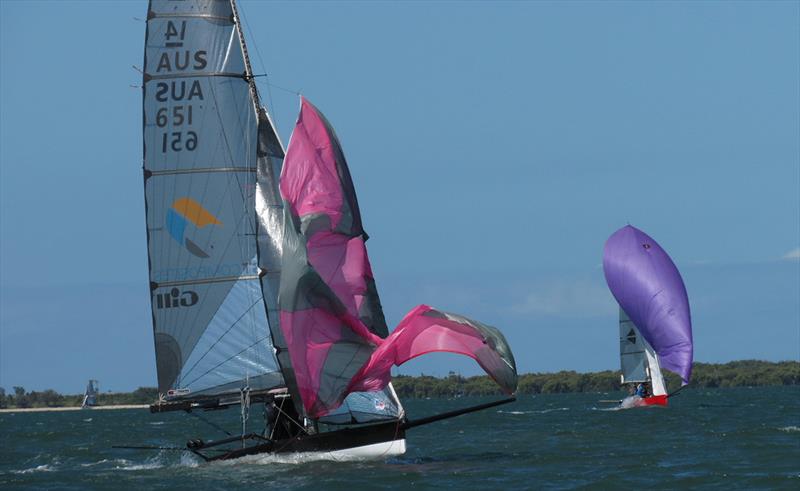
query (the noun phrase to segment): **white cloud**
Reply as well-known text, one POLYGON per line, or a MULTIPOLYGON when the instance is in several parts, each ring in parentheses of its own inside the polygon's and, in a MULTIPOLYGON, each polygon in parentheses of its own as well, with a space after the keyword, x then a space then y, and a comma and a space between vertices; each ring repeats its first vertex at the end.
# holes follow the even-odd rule
POLYGON ((529 287, 529 291, 521 301, 512 306, 512 311, 519 314, 533 314, 554 315, 570 317, 584 317, 613 314, 617 309, 617 304, 606 286, 584 280, 569 281, 554 281, 529 287))
POLYGON ((793 260, 795 261, 800 260, 800 247, 798 247, 786 253, 782 258, 782 259, 787 260, 793 260))

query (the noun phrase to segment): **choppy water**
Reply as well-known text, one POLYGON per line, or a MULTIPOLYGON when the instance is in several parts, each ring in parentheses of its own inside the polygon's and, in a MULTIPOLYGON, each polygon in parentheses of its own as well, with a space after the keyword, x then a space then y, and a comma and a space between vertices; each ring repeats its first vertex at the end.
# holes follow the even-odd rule
MULTIPOLYGON (((214 438, 225 435, 184 414, 151 415, 145 410, 91 411, 0 414, 0 489, 264 489, 406 489, 546 489, 659 487, 670 488, 800 489, 800 387, 684 390, 668 407, 609 411, 595 401, 616 397, 620 394, 578 394, 523 396, 516 403, 413 429, 408 434, 408 453, 403 457, 371 462, 338 462, 314 460, 313 456, 249 457, 242 460, 207 464, 184 452, 114 450, 113 444, 182 445, 188 437, 214 438)), ((405 400, 408 415, 418 417, 485 401, 465 397, 457 400, 405 400)), ((233 420, 228 429, 235 430, 237 410, 212 414, 215 421, 233 420)))

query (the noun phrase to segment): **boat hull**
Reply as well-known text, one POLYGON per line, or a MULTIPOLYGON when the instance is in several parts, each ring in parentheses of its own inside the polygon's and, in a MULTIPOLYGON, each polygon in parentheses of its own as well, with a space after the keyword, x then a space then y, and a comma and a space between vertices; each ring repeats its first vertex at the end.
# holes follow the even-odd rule
POLYGON ((667 395, 656 395, 658 396, 653 396, 645 398, 643 400, 642 406, 662 406, 667 407, 667 395))
POLYGON ((406 450, 405 431, 398 421, 353 428, 349 428, 312 435, 305 435, 283 440, 278 440, 234 450, 220 455, 209 456, 203 455, 202 448, 190 450, 207 460, 229 460, 249 455, 266 454, 306 453, 310 452, 327 454, 332 459, 379 459, 403 454, 406 450))
POLYGON ((649 407, 653 406, 658 407, 667 407, 667 395, 657 395, 654 396, 643 398, 636 396, 627 397, 620 402, 619 409, 630 409, 640 407, 649 407))

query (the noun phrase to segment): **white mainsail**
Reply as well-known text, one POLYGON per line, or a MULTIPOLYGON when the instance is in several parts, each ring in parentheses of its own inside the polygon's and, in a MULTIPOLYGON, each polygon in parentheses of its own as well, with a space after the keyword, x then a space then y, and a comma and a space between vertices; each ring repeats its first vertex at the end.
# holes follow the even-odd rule
POLYGON ((666 390, 657 355, 650 345, 641 334, 636 326, 630 319, 624 310, 620 307, 619 316, 620 338, 620 358, 622 375, 621 380, 622 384, 651 382, 652 395, 666 395, 666 390))
MULTIPOLYGON (((188 1, 152 0, 148 9, 143 82, 144 167, 149 266, 159 392, 166 395, 188 397, 235 393, 246 385, 255 391, 284 385, 267 324, 276 303, 277 290, 264 291, 280 272, 269 259, 281 256, 269 247, 281 243, 281 224, 270 218, 281 210, 258 217, 256 210, 257 195, 276 189, 275 183, 263 182, 277 177, 284 153, 265 111, 260 107, 231 1, 199 0, 188 1)), ((267 196, 257 197, 260 210, 280 206, 267 196)))

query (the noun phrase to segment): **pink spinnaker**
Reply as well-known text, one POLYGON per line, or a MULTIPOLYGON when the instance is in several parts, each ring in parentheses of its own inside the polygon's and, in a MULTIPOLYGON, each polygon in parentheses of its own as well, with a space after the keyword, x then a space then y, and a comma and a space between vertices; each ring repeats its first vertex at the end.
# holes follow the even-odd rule
POLYGON ((296 381, 296 391, 302 400, 305 413, 312 418, 323 416, 336 409, 350 392, 382 390, 390 381, 390 369, 420 355, 434 351, 464 354, 475 359, 507 393, 516 391, 517 377, 514 359, 506 340, 496 328, 453 314, 443 312, 421 305, 410 311, 389 337, 365 246, 366 234, 363 229, 354 188, 338 139, 324 116, 303 97, 301 111, 286 154, 280 185, 287 211, 280 299, 280 329, 285 339, 296 381))

